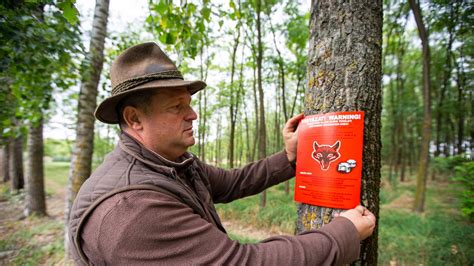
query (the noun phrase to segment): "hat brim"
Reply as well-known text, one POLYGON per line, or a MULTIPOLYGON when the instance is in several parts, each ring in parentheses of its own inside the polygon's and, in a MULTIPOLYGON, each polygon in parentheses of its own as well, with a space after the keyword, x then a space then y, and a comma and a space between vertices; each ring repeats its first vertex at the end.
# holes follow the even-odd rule
POLYGON ((182 87, 186 87, 190 93, 192 95, 199 91, 203 89, 208 85, 202 81, 190 81, 178 79, 162 79, 148 82, 140 85, 133 88, 117 94, 106 99, 99 104, 94 114, 95 117, 100 121, 109 124, 117 124, 118 122, 117 112, 116 108, 118 103, 124 98, 129 95, 134 93, 152 89, 173 88, 182 87))

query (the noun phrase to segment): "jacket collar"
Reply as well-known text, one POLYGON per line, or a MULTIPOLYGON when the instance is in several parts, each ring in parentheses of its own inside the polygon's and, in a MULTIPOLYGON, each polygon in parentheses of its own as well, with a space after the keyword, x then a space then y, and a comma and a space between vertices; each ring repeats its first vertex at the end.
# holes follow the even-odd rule
POLYGON ((172 173, 174 169, 175 171, 179 172, 188 168, 193 163, 195 159, 194 155, 188 152, 184 153, 181 157, 179 157, 177 162, 171 161, 165 158, 159 154, 147 148, 141 143, 137 140, 125 132, 122 132, 120 136, 119 145, 122 150, 130 155, 136 159, 152 167, 159 172, 172 173))

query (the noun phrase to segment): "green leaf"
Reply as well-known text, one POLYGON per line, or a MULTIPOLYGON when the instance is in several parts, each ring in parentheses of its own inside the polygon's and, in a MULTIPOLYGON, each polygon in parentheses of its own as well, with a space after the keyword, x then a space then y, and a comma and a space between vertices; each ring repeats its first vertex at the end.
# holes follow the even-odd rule
POLYGON ((166 36, 165 44, 175 44, 176 40, 176 36, 175 35, 171 33, 167 33, 166 36))
POLYGON ((207 7, 205 7, 201 9, 201 14, 203 18, 207 21, 210 21, 211 9, 207 7))
POLYGON ((63 11, 63 15, 70 24, 75 25, 78 21, 78 17, 79 13, 75 6, 73 5, 73 1, 67 0, 66 1, 58 4, 58 7, 63 11))
POLYGON ((164 15, 162 14, 166 14, 168 9, 168 5, 166 0, 161 0, 158 5, 156 5, 154 6, 154 10, 158 12, 158 13, 164 15))

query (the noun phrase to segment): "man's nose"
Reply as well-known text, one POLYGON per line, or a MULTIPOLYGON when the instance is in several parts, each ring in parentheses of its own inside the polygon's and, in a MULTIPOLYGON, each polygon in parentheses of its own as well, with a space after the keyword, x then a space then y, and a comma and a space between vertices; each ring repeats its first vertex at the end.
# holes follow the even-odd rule
POLYGON ((198 117, 197 113, 194 110, 191 106, 189 106, 188 111, 185 118, 187 120, 196 120, 198 117))

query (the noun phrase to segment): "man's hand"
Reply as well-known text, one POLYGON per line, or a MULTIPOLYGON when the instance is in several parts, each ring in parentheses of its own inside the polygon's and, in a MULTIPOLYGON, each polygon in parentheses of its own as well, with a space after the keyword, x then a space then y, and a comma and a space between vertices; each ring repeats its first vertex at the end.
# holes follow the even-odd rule
POLYGON ((288 120, 282 132, 285 148, 287 155, 289 161, 292 162, 296 159, 297 147, 297 128, 299 123, 304 116, 303 113, 301 113, 297 115, 288 120))
POLYGON ((372 234, 375 227, 376 217, 370 211, 359 204, 356 208, 348 210, 344 212, 340 213, 339 217, 340 216, 348 218, 355 226, 359 234, 360 240, 364 240, 372 234))

